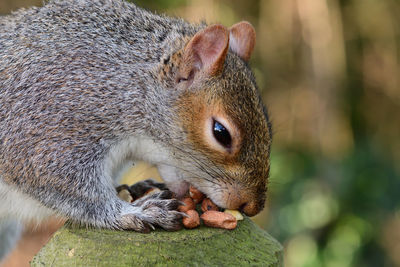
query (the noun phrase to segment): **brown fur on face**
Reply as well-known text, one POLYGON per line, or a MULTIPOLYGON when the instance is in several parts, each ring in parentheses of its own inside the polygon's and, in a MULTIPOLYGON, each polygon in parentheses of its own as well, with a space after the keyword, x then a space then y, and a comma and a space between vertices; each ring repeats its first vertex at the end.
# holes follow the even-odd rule
POLYGON ((269 174, 269 159, 271 139, 270 123, 258 93, 254 78, 246 64, 235 55, 228 53, 223 72, 218 77, 206 77, 200 73, 193 83, 181 96, 177 102, 179 116, 183 128, 187 133, 187 142, 197 150, 204 154, 206 158, 210 159, 209 168, 217 168, 223 171, 224 178, 215 177, 216 180, 221 179, 221 188, 225 188, 222 198, 225 206, 229 208, 240 208, 244 203, 248 203, 248 214, 254 215, 260 211, 264 205, 267 181, 269 174), (234 125, 237 135, 232 137, 236 143, 232 152, 217 150, 207 141, 204 134, 206 125, 205 121, 211 116, 215 115, 223 117, 234 125), (231 71, 239 68, 241 71, 231 71), (236 65, 235 68, 229 65, 236 65))
POLYGON ((182 123, 187 130, 188 136, 188 140, 195 148, 208 156, 215 162, 222 164, 237 165, 241 139, 241 129, 236 130, 237 134, 232 136, 233 142, 234 144, 231 151, 227 151, 223 149, 217 149, 209 144, 205 137, 205 133, 208 129, 204 128, 211 126, 206 122, 213 117, 222 117, 229 118, 224 111, 223 105, 218 101, 209 98, 205 91, 197 93, 189 93, 181 98, 179 103, 180 109, 180 116, 182 119, 182 123))

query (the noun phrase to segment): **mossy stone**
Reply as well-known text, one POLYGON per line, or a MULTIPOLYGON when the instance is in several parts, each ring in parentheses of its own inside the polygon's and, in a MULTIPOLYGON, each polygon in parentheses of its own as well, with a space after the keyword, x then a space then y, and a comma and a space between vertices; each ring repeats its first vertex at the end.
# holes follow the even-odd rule
POLYGON ((134 232, 76 228, 69 225, 65 226, 55 233, 52 239, 40 251, 31 262, 31 266, 175 266, 283 266, 283 248, 276 240, 246 217, 243 221, 239 221, 238 226, 235 230, 227 230, 211 228, 202 226, 196 229, 171 232, 157 230, 148 234, 143 234, 134 232))

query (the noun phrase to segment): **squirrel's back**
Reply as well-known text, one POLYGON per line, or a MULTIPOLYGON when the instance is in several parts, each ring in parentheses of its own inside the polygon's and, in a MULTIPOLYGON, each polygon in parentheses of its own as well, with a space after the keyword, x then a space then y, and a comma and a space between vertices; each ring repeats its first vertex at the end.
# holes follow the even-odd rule
POLYGON ((158 61, 164 52, 161 48, 178 37, 182 38, 186 35, 193 36, 200 28, 190 24, 181 19, 158 15, 149 12, 132 4, 122 1, 101 0, 97 1, 77 0, 54 0, 39 8, 23 9, 0 19, 0 54, 12 56, 22 47, 26 52, 27 48, 35 49, 50 57, 61 52, 71 53, 75 50, 79 50, 85 46, 90 46, 90 52, 102 55, 106 54, 117 61, 141 63, 149 63, 158 61))
MULTIPOLYGON (((142 130, 148 112, 144 111, 147 100, 159 87, 157 80, 153 71, 162 60, 162 56, 178 48, 173 43, 195 34, 201 26, 192 25, 180 19, 153 14, 121 0, 54 0, 39 8, 23 9, 0 19, 0 164, 5 180, 19 179, 18 172, 23 172, 28 178, 34 171, 32 165, 47 166, 41 171, 68 174, 86 162, 97 163, 110 146, 104 142, 142 130), (53 166, 47 164, 56 158, 58 163, 53 166)), ((162 105, 153 104, 151 116, 157 116, 157 107, 162 105)), ((162 98, 161 91, 158 97, 162 98)))

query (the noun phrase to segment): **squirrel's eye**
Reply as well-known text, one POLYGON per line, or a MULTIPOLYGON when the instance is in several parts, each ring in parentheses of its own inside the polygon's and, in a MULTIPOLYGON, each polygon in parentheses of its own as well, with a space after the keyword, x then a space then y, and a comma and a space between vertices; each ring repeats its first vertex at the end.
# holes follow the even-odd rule
POLYGON ((230 134, 228 130, 220 123, 219 122, 214 120, 213 127, 213 134, 215 138, 220 144, 226 148, 230 148, 231 146, 232 139, 230 134))

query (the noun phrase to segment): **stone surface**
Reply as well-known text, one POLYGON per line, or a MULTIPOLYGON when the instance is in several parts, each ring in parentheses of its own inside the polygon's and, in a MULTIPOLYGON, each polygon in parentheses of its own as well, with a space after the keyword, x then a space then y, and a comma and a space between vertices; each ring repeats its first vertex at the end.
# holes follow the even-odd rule
POLYGON ((31 266, 283 266, 283 250, 281 245, 271 236, 252 222, 248 217, 238 223, 238 227, 234 230, 215 229, 202 226, 192 230, 185 229, 175 232, 169 232, 161 230, 157 230, 148 234, 143 234, 134 232, 90 229, 65 226, 56 233, 46 246, 41 249, 31 262, 31 266))

